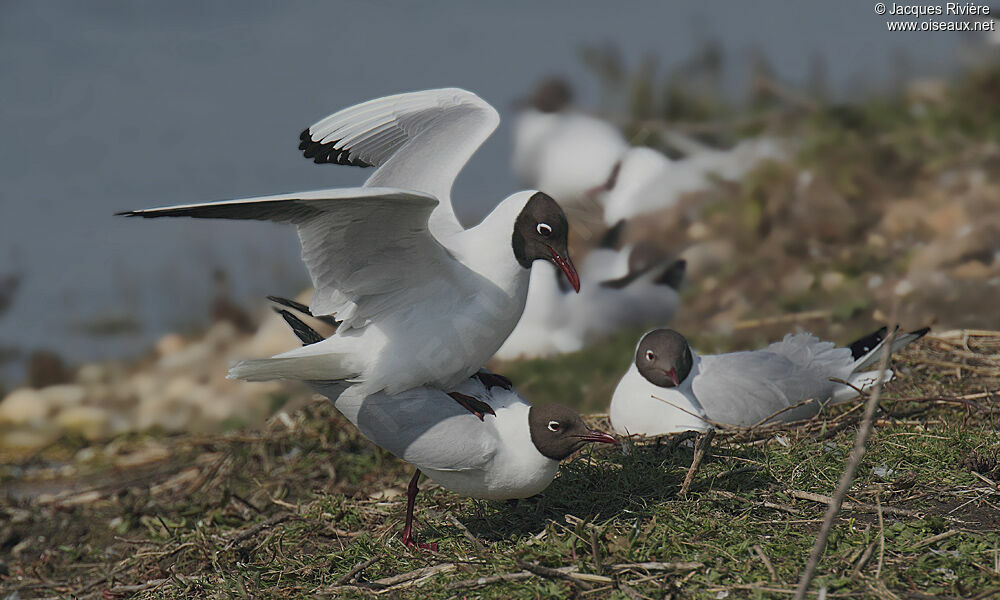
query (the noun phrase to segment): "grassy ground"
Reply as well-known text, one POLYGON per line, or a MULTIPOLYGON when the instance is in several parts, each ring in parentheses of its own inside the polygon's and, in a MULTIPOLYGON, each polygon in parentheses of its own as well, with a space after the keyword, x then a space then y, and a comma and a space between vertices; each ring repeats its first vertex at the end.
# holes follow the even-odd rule
MULTIPOLYGON (((545 493, 522 501, 487 503, 464 499, 426 483, 417 503, 418 540, 438 542, 439 552, 406 550, 399 541, 409 467, 368 443, 324 402, 312 402, 303 409, 272 419, 264 429, 216 436, 129 436, 95 448, 69 439, 19 464, 4 466, 0 522, 0 598, 225 598, 386 597, 789 598, 852 444, 859 409, 847 407, 825 419, 782 430, 721 433, 686 498, 678 493, 693 454, 688 444, 663 441, 584 453, 566 463, 545 493)), ((1000 443, 992 415, 1000 373, 1000 337, 928 338, 896 362, 901 377, 889 387, 868 452, 836 526, 813 589, 826 586, 828 597, 917 598, 984 597, 1000 591, 1000 443)), ((622 353, 596 348, 548 364, 560 377, 533 380, 542 362, 511 364, 507 371, 535 402, 555 397, 594 407, 612 384, 622 353)))

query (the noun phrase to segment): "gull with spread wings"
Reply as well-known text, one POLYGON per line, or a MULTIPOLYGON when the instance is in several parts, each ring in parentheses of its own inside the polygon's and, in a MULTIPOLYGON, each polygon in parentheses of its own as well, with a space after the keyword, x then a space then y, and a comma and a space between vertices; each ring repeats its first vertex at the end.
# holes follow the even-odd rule
POLYGON ((295 225, 315 291, 309 309, 314 316, 332 316, 340 323, 335 336, 267 359, 241 361, 230 370, 229 377, 258 381, 281 378, 342 383, 346 393, 361 398, 380 391, 392 395, 424 384, 442 389, 480 418, 489 408, 454 390, 472 376, 489 379, 484 384, 509 386, 509 380, 477 372, 511 333, 524 308, 531 265, 536 260, 550 261, 564 273, 573 289, 579 290, 579 278, 568 253, 568 222, 560 205, 541 191, 521 191, 506 198, 474 228, 462 229, 451 206, 450 191, 458 172, 500 122, 496 110, 476 95, 461 89, 438 89, 384 97, 341 110, 309 127, 300 136, 300 151, 316 162, 377 168, 362 187, 332 189, 209 203, 130 211, 121 214, 146 218, 175 216, 276 221, 295 225))

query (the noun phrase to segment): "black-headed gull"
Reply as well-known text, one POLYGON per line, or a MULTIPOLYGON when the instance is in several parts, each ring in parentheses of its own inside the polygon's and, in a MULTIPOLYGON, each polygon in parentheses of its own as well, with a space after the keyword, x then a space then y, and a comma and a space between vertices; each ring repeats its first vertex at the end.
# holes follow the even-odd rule
POLYGON ((438 89, 380 98, 336 112, 302 132, 300 150, 317 162, 379 167, 362 187, 325 190, 126 212, 128 216, 154 217, 173 216, 267 220, 297 225, 304 260, 316 289, 309 307, 313 315, 334 315, 341 324, 336 334, 324 341, 267 359, 242 361, 231 369, 230 377, 255 381, 278 379, 349 381, 350 393, 362 398, 379 391, 393 394, 426 384, 450 392, 471 376, 494 354, 515 326, 523 310, 533 261, 549 261, 561 269, 574 289, 579 289, 579 278, 568 254, 568 222, 560 206, 544 192, 522 191, 505 198, 478 226, 463 231, 451 208, 450 191, 457 173, 499 122, 497 111, 474 94, 460 89, 438 89))
MULTIPOLYGON (((588 443, 618 443, 611 435, 587 427, 575 410, 559 405, 531 406, 512 389, 488 386, 470 377, 457 390, 488 406, 495 416, 482 423, 455 403, 442 391, 432 387, 418 387, 393 395, 378 393, 364 398, 340 394, 345 383, 309 381, 308 385, 331 400, 339 411, 369 440, 417 468, 409 484, 406 519, 402 537, 403 544, 412 545, 412 523, 418 480, 421 473, 450 491, 475 498, 495 500, 530 497, 544 490, 555 477, 560 462, 588 443)), ((306 347, 317 344, 323 337, 288 311, 280 310, 282 315, 306 347)), ((290 301, 275 298, 279 303, 295 307, 290 301)))
MULTIPOLYGON (((686 266, 685 261, 666 257, 644 244, 629 245, 619 250, 614 248, 614 239, 593 248, 584 258, 580 266, 582 284, 579 294, 572 295, 559 285, 557 274, 549 265, 539 265, 532 271, 526 306, 520 321, 496 354, 500 360, 541 357, 577 351, 598 339, 623 329, 671 321, 681 303, 678 290, 683 279, 686 266)), ((610 230, 612 239, 622 228, 618 226, 610 230)))
POLYGON ((743 140, 729 150, 702 148, 681 159, 672 160, 656 150, 644 147, 633 147, 623 153, 610 177, 597 197, 603 206, 605 223, 609 225, 647 213, 675 206, 684 195, 700 191, 711 185, 714 177, 729 181, 738 180, 764 160, 783 158, 786 153, 777 140, 769 138, 743 140))
POLYGON ((606 182, 617 160, 629 146, 620 130, 612 124, 571 108, 571 93, 567 84, 562 80, 553 78, 543 81, 532 96, 519 111, 515 119, 512 169, 522 184, 545 191, 566 207, 591 198, 606 182))
MULTIPOLYGON (((857 389, 865 390, 877 383, 878 371, 865 371, 877 362, 888 330, 884 328, 845 347, 838 347, 807 333, 788 334, 780 341, 759 350, 700 356, 692 350, 684 337, 672 329, 658 329, 645 334, 638 344, 632 365, 618 384, 611 401, 609 417, 615 431, 624 434, 659 435, 689 430, 708 430, 715 423, 737 426, 750 426, 768 422, 801 420, 816 415, 826 404, 846 401, 857 396, 857 389), (830 379, 846 381, 849 386, 830 379)), ((890 351, 895 352, 927 333, 927 328, 894 336, 890 351)), ((886 380, 892 379, 892 371, 886 371, 886 380)))

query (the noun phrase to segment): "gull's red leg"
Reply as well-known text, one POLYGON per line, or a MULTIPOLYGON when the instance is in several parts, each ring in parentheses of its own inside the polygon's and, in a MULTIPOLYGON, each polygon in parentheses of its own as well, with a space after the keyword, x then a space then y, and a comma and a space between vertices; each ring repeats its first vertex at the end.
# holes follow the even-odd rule
POLYGON ((416 496, 419 491, 418 486, 418 482, 421 472, 417 469, 408 486, 407 495, 407 504, 405 522, 404 528, 402 534, 402 541, 406 547, 410 548, 415 547, 436 552, 439 549, 437 543, 417 543, 412 540, 412 529, 416 496))

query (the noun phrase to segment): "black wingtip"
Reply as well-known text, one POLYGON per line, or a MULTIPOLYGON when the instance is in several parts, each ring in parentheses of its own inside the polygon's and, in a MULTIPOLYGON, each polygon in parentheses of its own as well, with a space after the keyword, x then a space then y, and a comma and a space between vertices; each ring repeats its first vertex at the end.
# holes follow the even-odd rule
POLYGON ((305 346, 323 341, 325 338, 306 324, 300 319, 286 310, 277 308, 272 309, 283 317, 283 318, 303 344, 305 346))
POLYGON ((857 360, 866 355, 879 345, 885 338, 888 332, 888 328, 884 326, 872 333, 862 337, 853 342, 848 345, 854 359, 857 360))
POLYGON ((278 304, 292 309, 321 321, 335 329, 339 328, 341 321, 338 321, 331 316, 325 315, 313 315, 308 306, 294 300, 271 295, 267 295, 267 299, 278 304))
POLYGON ((119 216, 132 217, 141 216, 143 212, 139 211, 122 211, 114 213, 114 216, 119 216))
POLYGON ((909 335, 915 336, 914 340, 918 339, 926 335, 930 331, 931 327, 926 327, 909 332, 909 335))
POLYGON ((658 284, 667 286, 675 290, 679 290, 683 282, 686 272, 686 260, 682 259, 678 259, 668 267, 654 280, 658 284))
POLYGON ((294 300, 279 297, 268 294, 267 299, 280 305, 311 315, 307 306, 294 300))
POLYGON ((301 132, 299 138, 300 142, 298 146, 299 150, 303 152, 303 156, 308 159, 312 159, 317 164, 336 164, 366 168, 372 165, 352 155, 349 148, 334 148, 341 140, 337 139, 325 143, 313 140, 309 128, 301 132))
POLYGON ((597 244, 597 248, 616 249, 619 247, 626 224, 626 219, 621 219, 614 225, 605 231, 597 244))

